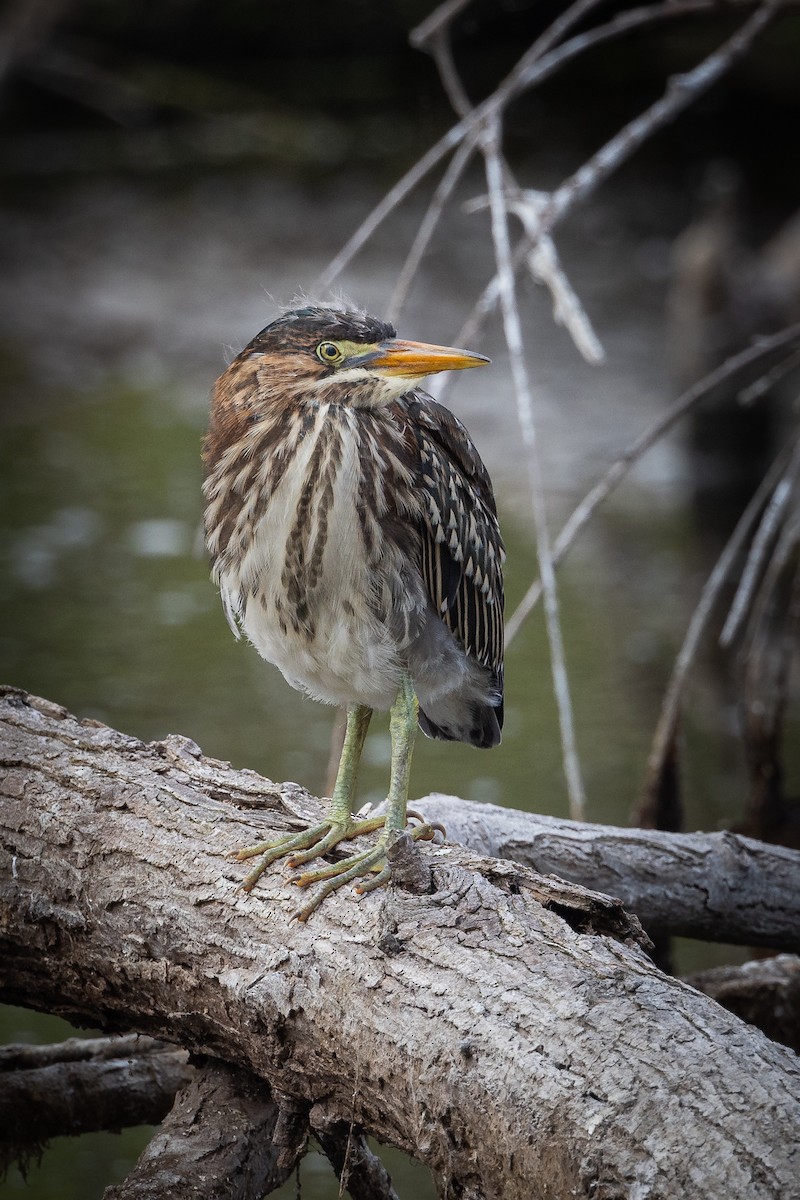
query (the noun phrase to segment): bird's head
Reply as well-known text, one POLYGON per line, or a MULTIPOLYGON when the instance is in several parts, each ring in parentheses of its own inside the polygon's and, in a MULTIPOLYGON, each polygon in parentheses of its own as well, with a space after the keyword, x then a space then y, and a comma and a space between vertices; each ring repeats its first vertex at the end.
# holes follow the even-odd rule
POLYGON ((278 402, 282 396, 288 402, 304 399, 373 407, 386 403, 408 391, 423 377, 441 371, 466 369, 487 364, 489 360, 484 356, 465 350, 397 339, 395 329, 389 324, 363 313, 319 306, 309 306, 286 312, 259 333, 236 360, 253 364, 266 401, 272 393, 278 402))

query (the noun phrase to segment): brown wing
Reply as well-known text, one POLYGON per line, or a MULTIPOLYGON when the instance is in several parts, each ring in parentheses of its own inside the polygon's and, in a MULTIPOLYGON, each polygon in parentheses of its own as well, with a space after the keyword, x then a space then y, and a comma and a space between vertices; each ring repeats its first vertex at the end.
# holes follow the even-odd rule
POLYGON ((418 482, 423 498, 422 551, 422 572, 426 587, 438 614, 468 652, 496 674, 499 686, 503 675, 503 564, 505 556, 496 513, 496 507, 489 475, 463 424, 450 411, 422 392, 413 392, 402 400, 417 442, 419 469, 418 482))

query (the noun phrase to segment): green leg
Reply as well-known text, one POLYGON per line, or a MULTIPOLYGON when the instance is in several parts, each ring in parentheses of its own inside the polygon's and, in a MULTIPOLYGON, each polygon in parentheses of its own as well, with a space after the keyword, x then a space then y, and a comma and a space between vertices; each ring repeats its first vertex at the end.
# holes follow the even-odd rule
MULTIPOLYGON (((406 828, 410 764, 417 729, 418 703, 410 677, 404 674, 398 693, 390 711, 390 732, 392 745, 390 785, 385 815, 354 821, 352 813, 357 771, 372 711, 367 706, 355 705, 349 708, 343 749, 329 809, 324 821, 299 833, 247 848, 236 855, 239 861, 263 854, 257 866, 246 878, 242 888, 250 892, 267 867, 286 856, 290 867, 300 866, 324 855, 339 843, 382 828, 383 832, 374 847, 298 876, 294 881, 300 887, 323 884, 296 915, 304 922, 328 894, 355 880, 362 879, 357 890, 361 893, 375 889, 390 880, 390 870, 386 857, 386 847, 392 834, 406 828)), ((408 830, 413 840, 431 840, 435 834, 434 826, 422 823, 408 830)))
MULTIPOLYGON (((306 920, 327 895, 349 882, 365 876, 372 876, 358 885, 357 890, 361 893, 373 890, 387 882, 391 873, 386 857, 386 846, 393 832, 405 829, 411 758, 416 735, 418 712, 418 703, 410 677, 404 674, 396 699, 390 711, 390 732, 392 745, 390 785, 383 833, 372 849, 350 856, 341 862, 304 873, 296 882, 302 888, 319 882, 325 884, 298 913, 299 919, 306 920)), ((414 840, 430 840, 434 835, 434 829, 426 824, 420 824, 408 832, 414 840)))
POLYGON ((346 823, 351 818, 358 769, 373 710, 365 705, 353 705, 348 707, 346 728, 344 741, 331 801, 330 816, 340 823, 346 823))
POLYGON ((243 885, 243 890, 250 891, 267 868, 281 857, 289 857, 289 866, 297 866, 321 856, 341 841, 381 828, 385 822, 383 817, 357 821, 352 820, 352 806, 359 763, 373 710, 363 705, 353 705, 348 708, 345 738, 330 805, 325 818, 322 822, 298 833, 245 848, 236 854, 237 861, 244 861, 252 857, 263 855, 257 866, 247 877, 243 885))
POLYGON ((409 787, 411 759, 415 742, 418 720, 419 704, 409 676, 404 674, 398 694, 390 711, 391 765, 390 786, 387 804, 386 830, 403 830, 406 824, 406 811, 409 787))

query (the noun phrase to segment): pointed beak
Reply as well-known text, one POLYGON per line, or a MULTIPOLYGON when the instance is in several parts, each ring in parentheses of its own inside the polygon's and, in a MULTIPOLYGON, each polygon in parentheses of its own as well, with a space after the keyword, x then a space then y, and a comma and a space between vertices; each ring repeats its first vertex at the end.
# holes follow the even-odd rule
POLYGON ((423 377, 434 373, 451 370, 460 370, 489 364, 490 360, 485 356, 466 350, 409 341, 388 340, 377 345, 372 353, 364 357, 363 365, 377 369, 390 376, 423 377))

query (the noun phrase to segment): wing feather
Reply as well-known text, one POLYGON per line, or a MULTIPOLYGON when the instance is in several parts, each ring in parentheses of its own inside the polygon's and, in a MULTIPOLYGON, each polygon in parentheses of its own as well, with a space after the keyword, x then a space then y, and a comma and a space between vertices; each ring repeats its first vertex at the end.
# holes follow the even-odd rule
POLYGON ((403 398, 417 446, 423 517, 420 530, 422 542, 421 568, 426 588, 438 614, 467 651, 495 673, 500 686, 503 666, 503 564, 505 556, 490 477, 465 427, 450 411, 419 390, 403 398))

